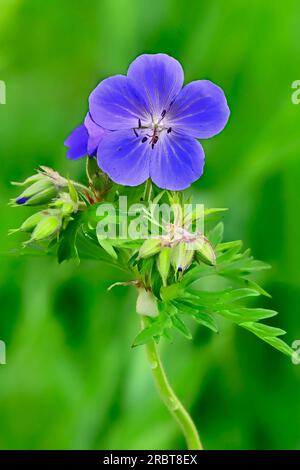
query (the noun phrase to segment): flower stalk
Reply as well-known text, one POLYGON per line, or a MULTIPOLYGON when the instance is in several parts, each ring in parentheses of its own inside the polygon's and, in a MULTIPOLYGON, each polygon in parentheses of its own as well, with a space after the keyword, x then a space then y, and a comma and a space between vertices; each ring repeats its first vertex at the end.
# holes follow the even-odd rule
MULTIPOLYGON (((176 395, 168 380, 160 358, 157 346, 153 339, 145 344, 147 356, 155 383, 161 398, 166 407, 179 425, 184 436, 189 450, 203 450, 199 435, 193 420, 176 395)), ((147 327, 147 319, 142 316, 142 328, 147 327)))

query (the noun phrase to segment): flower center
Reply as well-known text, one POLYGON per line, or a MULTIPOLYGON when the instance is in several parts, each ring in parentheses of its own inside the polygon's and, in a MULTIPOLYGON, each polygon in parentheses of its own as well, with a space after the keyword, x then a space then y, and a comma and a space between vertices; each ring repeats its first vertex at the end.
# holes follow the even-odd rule
POLYGON ((138 119, 138 123, 137 127, 133 128, 133 132, 137 138, 141 138, 141 142, 144 143, 148 142, 153 150, 159 140, 161 133, 166 132, 168 135, 172 130, 165 119, 167 112, 166 110, 163 110, 160 116, 155 117, 151 114, 150 119, 146 124, 142 124, 141 119, 138 119))

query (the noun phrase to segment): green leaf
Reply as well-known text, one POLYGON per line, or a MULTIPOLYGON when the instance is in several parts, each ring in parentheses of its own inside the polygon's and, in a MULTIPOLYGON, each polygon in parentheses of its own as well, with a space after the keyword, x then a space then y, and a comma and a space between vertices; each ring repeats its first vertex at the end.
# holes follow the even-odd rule
POLYGON ((202 278, 205 277, 214 275, 218 273, 215 266, 210 266, 202 264, 199 267, 198 263, 197 265, 195 265, 185 273, 184 274, 180 283, 182 287, 186 287, 197 281, 202 278))
POLYGON ((237 255, 235 255, 234 259, 231 259, 224 262, 220 262, 220 257, 219 257, 217 265, 218 274, 222 276, 232 278, 236 278, 240 280, 248 274, 252 274, 253 272, 268 269, 271 267, 267 264, 262 262, 254 259, 250 254, 250 250, 246 250, 245 252, 237 255))
MULTIPOLYGON (((241 308, 218 310, 216 313, 238 324, 246 322, 254 322, 277 315, 277 311, 260 308, 253 308, 239 307, 241 308)), ((253 323, 253 325, 257 325, 260 326, 260 324, 253 323)))
POLYGON ((287 332, 279 328, 269 326, 264 324, 253 322, 249 322, 243 323, 239 326, 241 326, 246 329, 247 329, 258 336, 263 339, 267 337, 275 337, 283 335, 287 332))
POLYGON ((224 292, 221 298, 221 302, 225 304, 235 302, 241 299, 248 297, 259 296, 259 292, 256 290, 248 288, 239 288, 241 289, 236 289, 224 291, 224 292))
POLYGON ((191 315, 198 323, 203 325, 215 332, 218 332, 218 327, 216 322, 213 316, 207 312, 205 310, 202 306, 201 310, 198 306, 192 304, 188 305, 181 301, 175 301, 171 302, 176 306, 179 314, 187 315, 191 315))
POLYGON ((104 262, 110 265, 123 270, 123 266, 118 263, 102 249, 98 242, 97 238, 92 236, 93 235, 85 230, 84 226, 81 227, 77 234, 76 241, 76 246, 78 250, 79 255, 81 259, 96 260, 104 262))
POLYGON ((153 270, 151 278, 151 286, 153 293, 158 299, 161 298, 161 295, 160 295, 162 283, 161 277, 159 273, 155 270, 153 270))
POLYGON ((80 227, 81 221, 80 217, 70 222, 66 228, 63 232, 58 248, 57 253, 58 262, 61 263, 66 260, 74 259, 78 265, 79 261, 80 262, 77 248, 76 243, 78 231, 80 227))
POLYGON ((169 317, 170 317, 177 314, 178 310, 176 306, 175 306, 173 302, 161 303, 163 302, 159 303, 164 305, 164 310, 169 317))
MULTIPOLYGON (((162 336, 168 340, 168 341, 172 342, 173 337, 172 339, 171 331, 169 329, 165 328, 163 331, 162 335, 160 336, 162 336)), ((157 343, 160 338, 161 337, 159 337, 157 337, 156 340, 157 343)))
POLYGON ((258 293, 267 297, 270 298, 272 297, 269 293, 258 284, 255 282, 249 279, 244 279, 245 283, 248 287, 257 291, 258 293))
POLYGON ((253 333, 261 339, 288 356, 292 356, 293 352, 294 352, 292 348, 286 344, 283 340, 277 337, 286 333, 285 331, 278 328, 271 327, 267 325, 250 322, 240 324, 239 325, 253 333))
POLYGON ((132 347, 138 347, 136 346, 142 345, 152 340, 153 340, 154 337, 162 335, 164 331, 164 327, 162 323, 159 321, 155 321, 150 325, 145 328, 138 334, 133 342, 132 347))
MULTIPOLYGON (((215 224, 222 214, 228 210, 227 208, 212 208, 204 209, 204 206, 201 204, 197 204, 195 208, 189 213, 185 219, 185 223, 194 223, 199 219, 205 222, 205 226, 209 225, 209 226, 214 222, 215 224)), ((189 204, 192 202, 187 200, 185 204, 189 204)))
POLYGON ((221 291, 202 291, 190 288, 189 287, 183 295, 185 299, 198 304, 203 305, 207 304, 216 308, 221 305, 226 305, 237 301, 244 298, 252 296, 258 296, 259 294, 256 290, 247 288, 233 289, 228 289, 221 291))
POLYGON ((208 233, 207 237, 213 246, 217 246, 221 242, 223 238, 224 228, 224 224, 221 222, 220 222, 208 233))
POLYGON ((263 340, 272 346, 276 349, 285 354, 289 356, 292 356, 294 351, 289 345, 279 338, 275 337, 271 337, 267 338, 263 338, 263 340))
POLYGON ((183 299, 178 299, 180 300, 173 300, 172 303, 177 309, 179 313, 191 315, 195 315, 195 313, 200 312, 198 311, 205 312, 206 312, 206 309, 195 304, 187 302, 183 299))
MULTIPOLYGON (((217 263, 219 264, 223 263, 240 258, 242 255, 243 254, 239 254, 240 249, 242 245, 236 244, 237 245, 233 246, 229 249, 227 249, 224 253, 224 251, 220 254, 218 254, 217 259, 217 263)), ((219 246, 218 244, 217 247, 219 246)))
POLYGON ((217 251, 221 252, 229 250, 233 248, 236 248, 241 249, 243 242, 240 240, 235 240, 237 241, 233 241, 227 242, 219 243, 216 248, 217 251))
POLYGON ((167 337, 168 335, 167 329, 171 327, 171 322, 169 317, 163 314, 155 319, 138 334, 133 342, 132 347, 140 346, 154 339, 157 343, 162 335, 163 336, 167 337))
POLYGON ((117 260, 118 256, 115 250, 111 244, 110 242, 105 239, 98 238, 99 243, 100 245, 113 259, 117 260))
POLYGON ((200 324, 212 330, 213 332, 218 333, 218 326, 213 316, 207 313, 198 312, 193 314, 193 318, 200 324))
POLYGON ((204 214, 205 218, 209 217, 209 216, 222 213, 228 211, 228 208, 209 208, 204 210, 204 214))
POLYGON ((270 269, 271 267, 269 264, 259 260, 253 260, 255 259, 251 260, 251 264, 250 262, 248 267, 247 265, 247 270, 251 272, 252 271, 258 271, 270 269))
POLYGON ((127 238, 129 239, 114 238, 110 238, 108 239, 104 239, 107 241, 114 247, 118 247, 131 249, 134 250, 140 248, 141 245, 143 244, 144 240, 140 239, 133 239, 127 238))
POLYGON ((178 283, 167 286, 162 286, 160 292, 161 298, 166 302, 167 302, 174 299, 178 297, 180 292, 181 287, 182 286, 178 283))
POLYGON ((177 315, 174 315, 171 317, 172 321, 172 322, 175 328, 184 336, 189 339, 192 339, 192 335, 190 331, 185 324, 181 318, 177 315))
POLYGON ((152 257, 148 258, 146 258, 139 261, 138 266, 139 264, 139 268, 140 274, 144 283, 144 284, 148 284, 152 276, 154 262, 154 258, 152 257))

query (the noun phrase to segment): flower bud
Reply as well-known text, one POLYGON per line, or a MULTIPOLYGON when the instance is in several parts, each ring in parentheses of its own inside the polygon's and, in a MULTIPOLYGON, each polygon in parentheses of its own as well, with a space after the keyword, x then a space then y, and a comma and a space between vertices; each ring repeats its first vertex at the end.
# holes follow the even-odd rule
POLYGON ((58 193, 58 188, 53 184, 49 178, 41 175, 37 175, 42 177, 29 186, 12 202, 13 204, 30 206, 39 205, 45 204, 51 201, 58 193))
POLYGON ((54 215, 48 215, 43 218, 37 225, 34 230, 30 241, 34 241, 33 240, 37 241, 49 238, 59 231, 60 227, 61 227, 62 221, 58 216, 54 215))
POLYGON ((157 259, 157 267, 162 279, 164 287, 165 286, 167 285, 167 280, 170 268, 171 260, 171 248, 167 247, 164 247, 160 252, 157 259))
POLYGON ((176 245, 175 246, 172 250, 171 262, 175 272, 182 272, 186 270, 190 265, 192 261, 194 253, 194 251, 188 244, 184 242, 181 242, 176 245))
POLYGON ((145 240, 139 251, 138 259, 149 257, 152 256, 156 254, 160 251, 161 245, 161 243, 159 239, 155 238, 152 238, 145 240))
POLYGON ((50 168, 42 166, 35 175, 31 176, 21 183, 13 182, 12 184, 19 186, 24 186, 25 188, 18 198, 11 201, 11 205, 25 205, 30 206, 48 204, 53 198, 57 196, 61 189, 69 187, 70 194, 74 195, 74 191, 76 192, 73 185, 69 184, 67 179, 64 178, 55 171, 50 168))
POLYGON ((157 305, 157 302, 152 292, 148 291, 143 288, 139 288, 138 291, 138 296, 136 306, 136 311, 138 314, 152 317, 156 317, 160 314, 159 313, 157 305))
POLYGON ((54 200, 49 206, 54 207, 60 210, 63 216, 68 216, 78 211, 78 197, 76 198, 73 193, 71 197, 70 193, 62 192, 57 199, 54 200), (73 200, 76 199, 75 201, 73 200))
POLYGON ((45 213, 42 211, 40 212, 38 212, 32 215, 23 222, 20 228, 21 231, 26 232, 31 232, 41 220, 45 217, 45 213))
POLYGON ((52 201, 53 199, 57 194, 57 189, 53 186, 52 188, 51 186, 36 194, 31 197, 25 198, 27 197, 22 197, 17 198, 16 203, 19 205, 33 206, 44 205, 52 201))
POLYGON ((75 213, 74 209, 74 205, 71 203, 70 203, 67 202, 62 205, 62 212, 63 216, 67 216, 72 214, 74 211, 75 213))
POLYGON ((216 256, 212 246, 208 239, 203 236, 197 240, 194 244, 194 245, 196 252, 196 257, 197 261, 201 261, 206 264, 211 266, 215 266, 216 264, 216 256))

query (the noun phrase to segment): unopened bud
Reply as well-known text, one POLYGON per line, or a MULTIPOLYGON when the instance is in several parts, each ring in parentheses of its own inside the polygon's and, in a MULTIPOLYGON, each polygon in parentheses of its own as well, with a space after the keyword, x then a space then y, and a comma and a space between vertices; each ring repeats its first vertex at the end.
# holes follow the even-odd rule
POLYGON ((78 197, 76 198, 75 194, 70 195, 70 193, 65 192, 61 192, 58 198, 57 198, 52 202, 50 206, 55 208, 60 209, 61 212, 63 216, 67 216, 77 212, 79 203, 78 202, 78 197), (76 199, 75 201, 73 200, 76 199))
POLYGON ((47 204, 53 200, 57 194, 57 189, 53 186, 46 189, 28 199, 24 204, 25 205, 30 206, 34 206, 43 205, 47 204))
POLYGON ((62 205, 62 213, 64 216, 72 214, 74 211, 74 205, 70 203, 67 203, 67 202, 62 205))
POLYGON ((139 251, 138 259, 145 258, 152 256, 156 254, 160 251, 161 245, 161 243, 159 239, 155 238, 152 238, 145 240, 139 251))
POLYGON ((203 237, 194 243, 194 245, 196 252, 196 260, 201 261, 206 264, 211 266, 215 266, 216 264, 216 257, 215 253, 211 244, 207 238, 203 236, 203 237))
POLYGON ((45 213, 41 211, 42 212, 38 212, 32 215, 23 222, 20 228, 21 231, 27 232, 31 232, 41 220, 45 217, 45 213))
POLYGON ((45 204, 49 202, 57 195, 58 191, 57 187, 46 177, 43 177, 28 187, 12 202, 18 205, 25 205, 30 206, 37 205, 41 205, 45 204))
POLYGON ((157 261, 157 267, 162 279, 164 287, 165 286, 167 285, 167 280, 170 268, 171 260, 171 248, 167 247, 163 247, 158 256, 157 261))
POLYGON ((37 224, 32 234, 31 241, 34 240, 38 241, 41 240, 49 238, 59 231, 62 222, 60 218, 54 215, 50 215, 45 217, 37 224))
POLYGON ((190 265, 192 261, 194 253, 194 250, 190 248, 187 243, 183 242, 179 242, 174 248, 172 248, 171 262, 175 272, 182 272, 186 270, 190 265))

